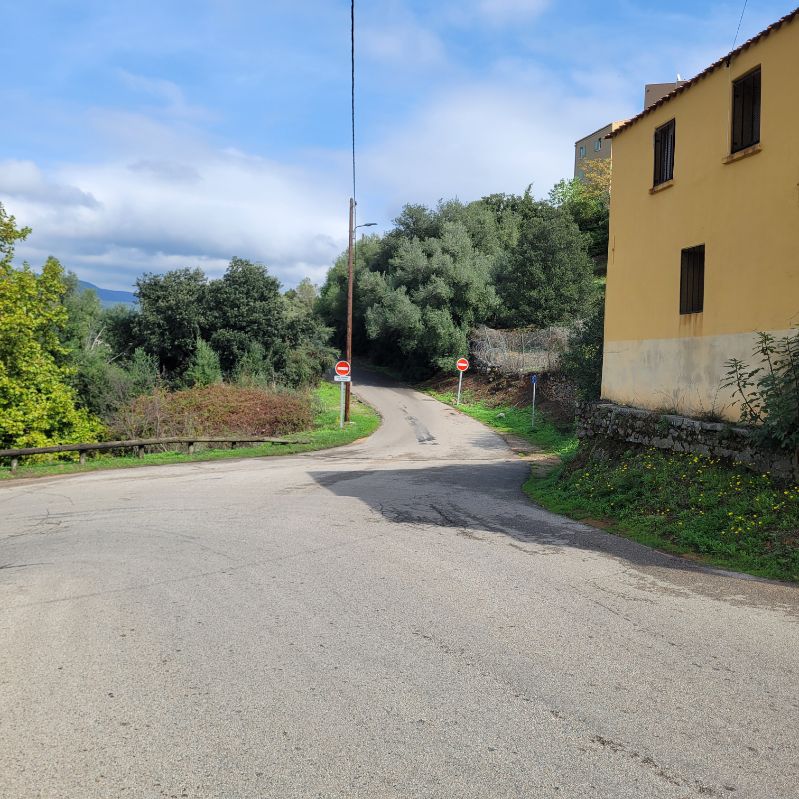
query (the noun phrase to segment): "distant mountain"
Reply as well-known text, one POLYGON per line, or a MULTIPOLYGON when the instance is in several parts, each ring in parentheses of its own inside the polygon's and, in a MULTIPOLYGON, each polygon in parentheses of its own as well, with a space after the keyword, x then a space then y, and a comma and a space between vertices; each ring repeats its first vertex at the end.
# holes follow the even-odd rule
POLYGON ((80 291, 91 290, 96 293, 103 307, 109 307, 120 304, 127 305, 136 305, 138 301, 133 292, 105 289, 83 280, 78 280, 78 287, 80 291))

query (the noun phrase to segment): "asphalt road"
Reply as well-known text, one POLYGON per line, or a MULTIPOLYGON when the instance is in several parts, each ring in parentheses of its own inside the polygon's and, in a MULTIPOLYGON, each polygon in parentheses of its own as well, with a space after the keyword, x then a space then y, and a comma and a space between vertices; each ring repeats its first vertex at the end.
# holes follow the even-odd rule
POLYGON ((492 432, 429 398, 370 379, 359 390, 385 417, 374 437, 344 449, 303 456, 167 466, 16 482, 0 486, 0 797, 46 797, 448 797, 616 799, 707 797, 786 799, 799 796, 799 589, 705 571, 540 510, 519 490, 528 470, 492 432))

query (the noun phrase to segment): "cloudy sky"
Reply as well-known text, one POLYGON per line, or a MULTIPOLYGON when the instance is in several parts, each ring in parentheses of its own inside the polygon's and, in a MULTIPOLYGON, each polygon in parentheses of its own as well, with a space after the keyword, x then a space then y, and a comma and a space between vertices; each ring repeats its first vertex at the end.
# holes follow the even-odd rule
MULTIPOLYGON (((17 253, 35 266, 51 253, 83 278, 107 288, 129 289, 139 273, 197 265, 218 276, 232 255, 265 261, 288 287, 307 275, 318 281, 345 244, 350 192, 349 0, 37 0, 25 3, 2 0, 0 107, 3 115, 0 151, 0 203, 35 231, 17 253)), ((560 178, 571 175, 574 140, 613 120, 640 111, 644 84, 690 76, 731 49, 743 2, 670 2, 517 0, 361 0, 357 4, 358 218, 387 228, 405 202, 435 203, 442 196, 471 200, 495 191, 521 193, 530 182, 541 196, 560 178)), ((752 35, 791 9, 797 1, 750 0, 738 41, 752 35)))

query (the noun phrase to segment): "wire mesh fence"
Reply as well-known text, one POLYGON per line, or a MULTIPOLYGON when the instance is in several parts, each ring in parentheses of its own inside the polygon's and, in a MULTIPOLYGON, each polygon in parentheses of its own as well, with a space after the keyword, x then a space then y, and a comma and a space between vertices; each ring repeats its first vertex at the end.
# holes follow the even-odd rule
POLYGON ((568 327, 551 327, 540 329, 497 330, 482 326, 473 331, 471 339, 471 351, 476 368, 483 371, 498 371, 504 374, 524 374, 534 372, 551 372, 559 370, 562 354, 568 342, 568 327))

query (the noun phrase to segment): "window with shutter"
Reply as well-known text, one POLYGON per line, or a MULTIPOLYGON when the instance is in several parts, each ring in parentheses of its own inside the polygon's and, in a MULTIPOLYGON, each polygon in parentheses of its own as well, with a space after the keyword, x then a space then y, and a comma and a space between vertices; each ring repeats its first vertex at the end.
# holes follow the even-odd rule
POLYGON ((655 130, 654 143, 654 174, 653 185, 657 186, 673 179, 674 171, 675 143, 675 120, 673 119, 655 130))
POLYGON ((759 67, 743 77, 733 82, 732 101, 732 121, 731 152, 734 153, 759 143, 760 139, 761 76, 761 71, 759 67))
POLYGON ((704 295, 705 245, 694 246, 681 251, 680 307, 680 314, 686 314, 699 313, 703 311, 704 295))

